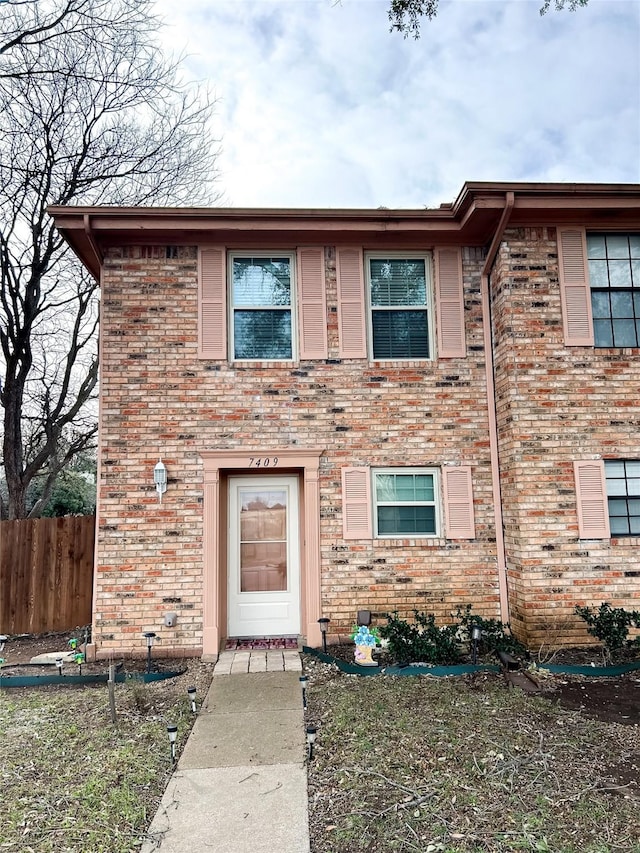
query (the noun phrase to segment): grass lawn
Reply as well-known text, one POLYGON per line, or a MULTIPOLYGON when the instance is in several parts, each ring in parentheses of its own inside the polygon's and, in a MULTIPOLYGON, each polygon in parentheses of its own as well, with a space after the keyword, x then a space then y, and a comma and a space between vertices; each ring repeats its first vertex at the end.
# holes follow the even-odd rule
MULTIPOLYGON (((310 833, 312 853, 385 853, 390 850, 423 853, 492 853, 496 851, 549 851, 553 853, 640 853, 640 724, 605 723, 562 708, 551 698, 527 696, 491 675, 451 679, 346 676, 317 661, 306 659, 305 668, 311 680, 307 720, 319 725, 314 759, 309 766, 310 833)), ((211 678, 211 666, 190 660, 186 675, 149 685, 117 685, 118 726, 111 724, 106 687, 0 690, 0 853, 131 853, 138 850, 172 770, 166 724, 177 722, 181 749, 193 721, 185 689, 195 683, 202 701, 211 678)), ((640 690, 638 676, 628 686, 640 690)))
POLYGON ((200 701, 205 697, 211 675, 211 666, 194 661, 188 663, 189 671, 180 677, 150 684, 128 683, 116 687, 117 726, 111 723, 107 687, 47 687, 0 690, 0 738, 3 746, 0 767, 0 852, 22 853, 128 853, 138 849, 172 772, 166 724, 178 724, 178 750, 184 743, 193 723, 186 689, 195 683, 200 701))
POLYGON ((422 677, 360 677, 337 674, 328 666, 308 661, 311 678, 307 718, 318 726, 315 756, 310 766, 309 786, 312 853, 382 853, 388 851, 463 853, 494 851, 531 851, 555 853, 636 853, 640 850, 640 789, 637 784, 640 761, 640 725, 624 725, 588 719, 578 711, 564 710, 549 698, 528 696, 517 689, 508 689, 497 675, 449 679, 422 677))

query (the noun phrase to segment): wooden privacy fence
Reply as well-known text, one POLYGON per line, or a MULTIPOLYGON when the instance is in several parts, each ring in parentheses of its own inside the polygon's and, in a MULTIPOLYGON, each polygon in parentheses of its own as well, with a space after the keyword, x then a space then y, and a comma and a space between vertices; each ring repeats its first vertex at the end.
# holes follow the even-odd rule
POLYGON ((39 633, 54 631, 65 631, 91 623, 93 562, 95 521, 93 516, 28 519, 0 522, 0 634, 39 633))

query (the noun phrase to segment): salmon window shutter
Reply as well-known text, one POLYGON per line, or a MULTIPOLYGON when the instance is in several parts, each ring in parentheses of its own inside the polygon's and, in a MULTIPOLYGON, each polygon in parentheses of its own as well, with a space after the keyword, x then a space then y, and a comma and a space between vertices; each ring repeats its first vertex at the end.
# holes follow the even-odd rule
POLYGON ((576 486, 579 538, 590 539, 610 539, 610 529, 606 485, 605 466, 602 460, 574 461, 574 469, 576 486))
POLYGON ((372 539, 371 493, 370 468, 364 467, 347 467, 342 469, 343 539, 372 539))
POLYGON ((466 466, 443 468, 443 485, 445 516, 446 535, 447 539, 475 539, 475 530, 471 467, 466 466))
POLYGON ((324 252, 322 248, 299 248, 297 255, 298 270, 299 320, 300 330, 300 359, 325 359, 327 355, 326 288, 325 290, 324 252))
POLYGON ((466 350, 464 314, 464 301, 461 252, 459 248, 442 248, 435 251, 435 282, 438 347, 438 356, 443 358, 466 357, 466 350))
POLYGON ((564 340, 565 346, 594 346, 594 340, 587 257, 586 234, 584 228, 558 228, 558 255, 560 292, 563 320, 564 340))
POLYGON ((339 353, 342 358, 366 358, 366 333, 363 258, 362 249, 340 248, 337 253, 338 324, 339 322, 339 353))
POLYGON ((199 301, 199 329, 198 352, 199 358, 212 359, 227 359, 226 324, 226 289, 225 252, 223 248, 201 247, 199 252, 198 275, 199 301))

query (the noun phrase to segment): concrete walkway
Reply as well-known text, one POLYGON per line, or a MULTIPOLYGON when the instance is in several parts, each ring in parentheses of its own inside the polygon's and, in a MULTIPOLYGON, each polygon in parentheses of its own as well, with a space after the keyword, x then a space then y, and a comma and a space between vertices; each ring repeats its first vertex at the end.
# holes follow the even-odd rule
POLYGON ((205 853, 309 853, 305 740, 301 690, 298 680, 301 667, 298 652, 223 652, 215 668, 213 681, 142 848, 142 853, 205 853))

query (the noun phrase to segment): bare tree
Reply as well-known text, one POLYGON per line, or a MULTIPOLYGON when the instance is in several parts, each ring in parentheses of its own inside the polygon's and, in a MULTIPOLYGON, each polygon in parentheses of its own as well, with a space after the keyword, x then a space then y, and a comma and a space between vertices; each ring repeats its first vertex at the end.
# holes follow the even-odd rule
MULTIPOLYGON (((405 37, 412 36, 416 39, 420 37, 420 30, 422 19, 431 20, 437 16, 439 7, 439 0, 391 0, 388 13, 392 31, 400 31, 405 37)), ((539 13, 543 15, 553 7, 557 12, 565 9, 573 11, 588 4, 588 0, 543 0, 539 13)))
POLYGON ((37 477, 42 480, 41 497, 29 514, 38 515, 51 493, 57 476, 76 454, 93 444, 97 428, 94 407, 98 376, 96 332, 98 320, 97 283, 83 271, 57 233, 47 212, 48 205, 81 204, 211 204, 218 198, 214 190, 216 149, 209 131, 213 104, 205 93, 179 83, 179 63, 164 58, 157 45, 158 23, 151 13, 151 0, 31 0, 12 4, 7 15, 0 4, 0 324, 1 369, 0 404, 3 409, 2 459, 8 496, 5 504, 0 493, 0 517, 16 518, 25 516, 27 488, 37 477))
POLYGON ((0 55, 21 44, 32 46, 57 37, 62 33, 72 31, 81 21, 84 26, 93 26, 93 18, 91 14, 86 14, 90 5, 89 0, 68 0, 64 3, 56 5, 38 4, 25 0, 3 0, 4 5, 1 11, 3 16, 2 33, 0 40, 0 55))

